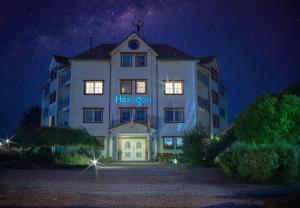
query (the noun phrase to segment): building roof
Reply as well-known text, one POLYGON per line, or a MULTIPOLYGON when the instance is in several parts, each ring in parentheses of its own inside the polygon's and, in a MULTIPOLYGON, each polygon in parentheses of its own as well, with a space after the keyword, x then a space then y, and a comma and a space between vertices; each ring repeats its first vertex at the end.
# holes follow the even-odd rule
MULTIPOLYGON (((149 44, 150 47, 158 54, 158 58, 160 59, 179 60, 197 60, 197 58, 191 55, 171 46, 166 44, 149 44)), ((72 59, 78 60, 91 59, 110 59, 110 52, 119 45, 117 44, 101 44, 89 50, 83 52, 73 57, 72 59)))
POLYGON ((69 60, 69 57, 62 56, 58 55, 53 55, 53 58, 59 63, 66 65, 70 64, 68 60, 69 60))
POLYGON ((206 57, 199 57, 200 62, 199 60, 200 64, 208 64, 212 62, 215 58, 215 56, 208 56, 206 57))

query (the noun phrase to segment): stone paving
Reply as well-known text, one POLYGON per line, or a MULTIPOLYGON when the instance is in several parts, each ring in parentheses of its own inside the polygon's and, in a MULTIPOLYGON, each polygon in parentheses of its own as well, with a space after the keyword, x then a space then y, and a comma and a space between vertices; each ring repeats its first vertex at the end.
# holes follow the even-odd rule
POLYGON ((191 168, 183 166, 178 166, 164 165, 156 163, 115 163, 111 165, 99 168, 97 177, 94 169, 90 169, 84 173, 82 169, 41 169, 37 170, 29 169, 24 170, 20 169, 0 169, 0 207, 194 207, 217 208, 227 208, 290 207, 300 207, 300 186, 268 185, 256 185, 224 176, 222 172, 219 168, 191 168))

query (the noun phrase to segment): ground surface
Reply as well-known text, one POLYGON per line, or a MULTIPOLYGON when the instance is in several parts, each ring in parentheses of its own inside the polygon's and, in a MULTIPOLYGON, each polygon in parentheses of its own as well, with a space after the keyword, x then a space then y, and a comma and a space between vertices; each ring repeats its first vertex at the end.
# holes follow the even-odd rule
POLYGON ((99 170, 99 176, 97 179, 94 168, 82 173, 82 169, 66 169, 32 170, 0 169, 0 207, 118 207, 194 207, 217 208, 228 208, 287 207, 300 207, 300 187, 296 186, 281 186, 251 185, 241 181, 224 176, 221 170, 217 168, 197 168, 179 167, 155 164, 114 164, 108 167, 104 167, 99 170))

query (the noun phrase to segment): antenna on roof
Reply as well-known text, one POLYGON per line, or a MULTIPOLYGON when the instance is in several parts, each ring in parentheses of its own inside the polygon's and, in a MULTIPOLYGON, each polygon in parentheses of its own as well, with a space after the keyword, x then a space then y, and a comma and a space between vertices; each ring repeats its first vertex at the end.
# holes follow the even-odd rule
POLYGON ((143 22, 140 18, 137 22, 138 23, 132 22, 132 26, 134 27, 134 32, 138 33, 138 35, 141 31, 143 27, 144 23, 144 20, 143 22))

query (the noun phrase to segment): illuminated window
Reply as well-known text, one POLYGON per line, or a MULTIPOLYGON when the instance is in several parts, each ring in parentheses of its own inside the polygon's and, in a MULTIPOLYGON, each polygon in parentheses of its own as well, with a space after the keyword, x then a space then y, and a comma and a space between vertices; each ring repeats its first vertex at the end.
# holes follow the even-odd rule
POLYGON ((147 54, 145 53, 136 53, 135 58, 135 66, 138 67, 143 67, 147 65, 147 54))
POLYGON ((164 84, 165 88, 164 91, 165 89, 165 94, 170 95, 182 95, 183 93, 183 81, 165 81, 164 84))
POLYGON ((164 137, 163 140, 163 145, 164 149, 174 149, 174 138, 172 137, 164 137))
POLYGON ((132 111, 131 109, 123 108, 121 109, 120 110, 120 121, 124 123, 125 122, 129 122, 131 119, 132 111))
POLYGON ((183 145, 183 138, 181 137, 176 137, 176 147, 177 149, 181 149, 183 145))
POLYGON ((146 94, 147 88, 146 83, 148 83, 144 80, 137 80, 136 83, 136 94, 146 94))
POLYGON ((165 109, 165 123, 183 123, 184 121, 184 109, 180 108, 176 108, 174 109, 165 109))
POLYGON ((83 111, 83 118, 84 118, 83 122, 86 123, 102 123, 103 121, 103 109, 101 108, 84 108, 83 111))
POLYGON ((89 95, 99 95, 103 94, 103 81, 95 80, 93 81, 84 81, 84 94, 89 95))
POLYGON ((130 53, 121 53, 121 66, 124 67, 131 67, 132 65, 132 54, 130 53))
POLYGON ((48 119, 48 127, 54 127, 55 123, 55 116, 49 116, 48 119))
POLYGON ((147 109, 145 108, 139 108, 135 109, 135 118, 136 122, 146 122, 147 120, 147 109))
POLYGON ((122 80, 120 81, 121 91, 120 89, 121 93, 122 94, 131 94, 132 92, 132 80, 122 80))

